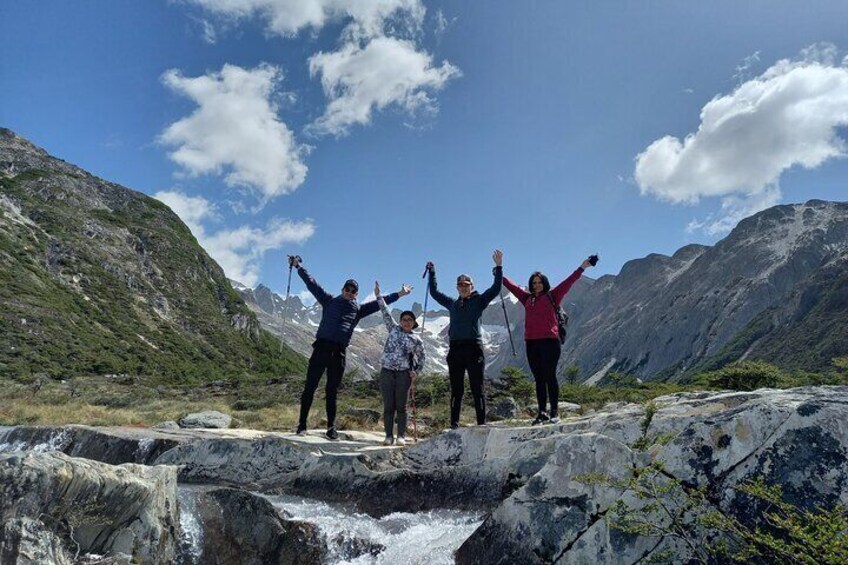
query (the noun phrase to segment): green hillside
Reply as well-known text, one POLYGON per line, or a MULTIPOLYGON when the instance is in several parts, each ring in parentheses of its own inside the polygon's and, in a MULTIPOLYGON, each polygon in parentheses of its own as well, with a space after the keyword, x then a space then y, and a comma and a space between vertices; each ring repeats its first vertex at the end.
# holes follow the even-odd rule
POLYGON ((279 342, 259 327, 255 317, 231 287, 220 267, 208 256, 178 217, 160 201, 95 177, 48 155, 6 130, 0 131, 0 163, 7 172, 0 177, 0 305, 0 374, 23 380, 41 374, 54 378, 116 374, 137 375, 173 383, 191 383, 218 379, 265 378, 300 373, 305 369, 305 358, 286 347, 282 351, 279 342))

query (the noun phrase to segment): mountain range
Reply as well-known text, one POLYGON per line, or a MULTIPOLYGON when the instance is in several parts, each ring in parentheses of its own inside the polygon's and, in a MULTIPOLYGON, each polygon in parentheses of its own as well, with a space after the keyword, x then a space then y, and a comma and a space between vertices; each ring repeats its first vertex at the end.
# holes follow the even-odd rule
MULTIPOLYGON (((184 382, 224 378, 259 378, 302 373, 321 314, 320 306, 305 304, 294 295, 287 301, 262 284, 252 289, 228 279, 179 218, 165 204, 143 194, 102 179, 54 157, 9 130, 0 128, 0 351, 0 374, 27 377, 42 374, 56 378, 81 374, 149 375, 184 382)), ((578 280, 563 302, 570 319, 560 370, 576 365, 579 380, 595 383, 611 370, 653 380, 684 380, 696 373, 742 359, 765 360, 789 369, 816 371, 830 369, 833 358, 848 355, 848 203, 812 200, 805 203, 775 206, 745 219, 713 246, 687 245, 670 256, 654 254, 627 262, 618 274, 578 280)), ((488 375, 496 378, 507 365, 528 369, 523 342, 523 306, 505 292, 486 309, 482 318, 488 375)), ((361 321, 348 350, 348 369, 354 379, 367 378, 377 370, 386 332, 379 314, 361 321)), ((428 358, 426 371, 446 372, 448 318, 445 310, 422 311, 421 303, 414 303, 428 358)), ((561 265, 554 271, 565 278, 574 266, 561 265)), ((518 280, 526 279, 522 273, 506 273, 518 280)), ((331 290, 333 281, 320 281, 331 290)))
MULTIPOLYGON (((609 371, 628 373, 641 379, 677 380, 739 360, 764 360, 788 369, 819 371, 831 368, 832 358, 848 354, 848 204, 813 200, 805 203, 775 206, 743 220, 727 236, 712 246, 686 245, 670 256, 654 254, 627 262, 618 275, 580 278, 563 301, 570 320, 559 371, 575 365, 582 381, 597 382, 609 371)), ((524 309, 504 290, 505 299, 493 301, 482 316, 488 375, 496 378, 504 367, 515 366, 529 370, 523 343, 524 309), (515 347, 513 356, 503 310, 505 308, 515 347)), ((378 315, 361 322, 350 347, 349 364, 361 374, 375 372, 386 333, 378 315)), ((446 310, 428 310, 425 322, 418 302, 412 308, 419 316, 428 357, 428 370, 445 372, 448 319, 446 310)), ((298 297, 291 297, 283 336, 286 342, 306 355, 320 316, 320 306, 306 306, 298 297)), ((268 330, 280 336, 286 300, 261 285, 252 290, 234 282, 237 291, 268 330)), ((565 276, 571 271, 565 267, 558 269, 565 276)))

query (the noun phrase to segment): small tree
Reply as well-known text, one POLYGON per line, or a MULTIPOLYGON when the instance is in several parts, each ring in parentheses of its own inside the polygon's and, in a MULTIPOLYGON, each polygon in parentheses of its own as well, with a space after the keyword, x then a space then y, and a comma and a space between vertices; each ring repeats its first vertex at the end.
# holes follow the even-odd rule
POLYGON ((579 376, 579 366, 572 364, 565 368, 564 373, 564 380, 566 384, 572 385, 576 384, 579 376))
POLYGON ((519 403, 523 406, 527 405, 535 395, 535 386, 526 373, 521 369, 517 367, 508 367, 503 368, 501 372, 504 378, 500 387, 503 392, 513 397, 519 403))

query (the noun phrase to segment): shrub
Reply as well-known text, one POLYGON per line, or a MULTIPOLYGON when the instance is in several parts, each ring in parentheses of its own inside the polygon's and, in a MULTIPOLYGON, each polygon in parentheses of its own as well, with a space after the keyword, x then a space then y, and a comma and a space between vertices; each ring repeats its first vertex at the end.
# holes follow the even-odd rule
POLYGON ((718 370, 702 374, 696 378, 696 383, 714 388, 742 391, 750 391, 761 388, 778 386, 785 376, 780 369, 770 364, 759 361, 740 361, 729 364, 718 370))

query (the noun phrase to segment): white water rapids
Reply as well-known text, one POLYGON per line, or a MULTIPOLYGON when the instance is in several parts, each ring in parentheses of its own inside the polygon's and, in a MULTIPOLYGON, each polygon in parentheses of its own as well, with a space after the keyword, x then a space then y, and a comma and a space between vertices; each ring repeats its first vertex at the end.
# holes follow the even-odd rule
POLYGON ((378 519, 362 514, 349 512, 338 506, 314 500, 288 496, 266 497, 289 519, 299 520, 315 524, 326 540, 328 548, 327 564, 374 565, 419 565, 446 565, 454 563, 453 554, 481 523, 483 518, 480 513, 451 510, 436 510, 414 513, 393 513, 378 519), (373 549, 357 557, 350 557, 352 547, 373 549))

